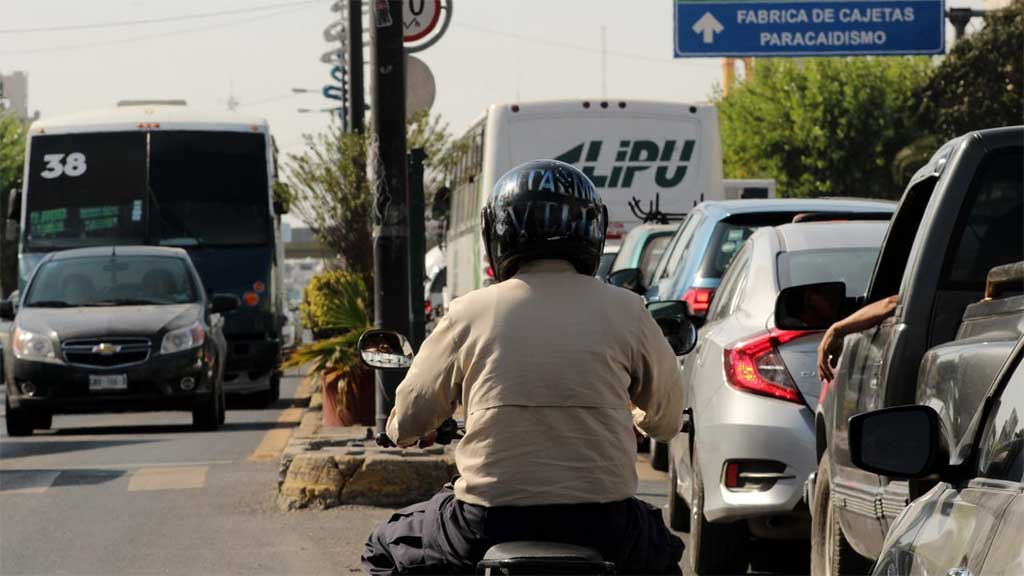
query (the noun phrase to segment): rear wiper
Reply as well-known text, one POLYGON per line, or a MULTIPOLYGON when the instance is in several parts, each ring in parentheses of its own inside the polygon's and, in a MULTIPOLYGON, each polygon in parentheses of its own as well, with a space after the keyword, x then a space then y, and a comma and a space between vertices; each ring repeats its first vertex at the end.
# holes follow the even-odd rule
POLYGON ((25 303, 27 307, 46 307, 59 308, 71 307, 76 306, 68 302, 60 300, 42 300, 25 303))

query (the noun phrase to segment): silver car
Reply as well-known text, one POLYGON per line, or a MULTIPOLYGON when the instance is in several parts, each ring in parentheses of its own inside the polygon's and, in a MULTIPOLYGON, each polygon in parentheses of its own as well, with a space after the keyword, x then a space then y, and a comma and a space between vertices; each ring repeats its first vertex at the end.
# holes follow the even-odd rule
POLYGON ((686 415, 684 430, 670 444, 670 474, 674 490, 670 492, 669 517, 672 528, 690 532, 689 561, 693 573, 744 573, 749 560, 749 539, 807 540, 809 533, 809 517, 802 503, 802 487, 807 476, 816 468, 813 411, 818 401, 820 385, 816 370, 816 351, 821 332, 776 329, 773 316, 778 293, 787 286, 838 281, 846 282, 847 296, 863 295, 888 224, 883 221, 849 221, 788 224, 758 229, 737 253, 713 299, 695 351, 686 357, 683 369, 686 415))

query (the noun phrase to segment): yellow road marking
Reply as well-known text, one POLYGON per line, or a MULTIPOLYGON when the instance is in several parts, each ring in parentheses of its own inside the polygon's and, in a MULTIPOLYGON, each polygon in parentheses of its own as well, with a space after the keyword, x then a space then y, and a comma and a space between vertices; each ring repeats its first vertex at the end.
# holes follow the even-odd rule
MULTIPOLYGON (((279 427, 268 431, 252 454, 248 457, 248 461, 258 462, 277 459, 286 446, 294 427, 279 427)), ((297 424, 301 421, 304 409, 294 407, 283 410, 277 419, 277 423, 284 423, 297 424)), ((295 399, 304 399, 310 397, 311 379, 307 378, 297 387, 295 399)))
POLYGON ((204 466, 197 467, 175 467, 141 468, 132 475, 129 482, 128 491, 180 490, 202 488, 205 484, 208 467, 204 466))

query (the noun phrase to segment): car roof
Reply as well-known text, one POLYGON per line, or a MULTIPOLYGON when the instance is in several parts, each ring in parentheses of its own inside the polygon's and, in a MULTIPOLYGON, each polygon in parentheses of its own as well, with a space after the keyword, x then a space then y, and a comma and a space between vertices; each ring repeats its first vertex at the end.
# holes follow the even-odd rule
POLYGON ((49 260, 61 260, 85 257, 106 256, 116 255, 121 256, 158 256, 184 258, 189 258, 187 253, 183 248, 156 246, 98 246, 93 247, 65 250, 51 253, 48 257, 49 260))
POLYGON ((720 219, 737 214, 763 213, 768 212, 808 212, 823 211, 874 212, 883 211, 894 212, 897 205, 895 201, 870 199, 850 198, 819 198, 809 199, 787 198, 755 199, 712 201, 704 201, 696 207, 711 216, 720 219))
POLYGON ((776 233, 783 251, 797 251, 817 249, 851 248, 860 247, 880 247, 890 222, 885 221, 833 221, 831 222, 818 222, 794 223, 777 226, 772 229, 776 233))

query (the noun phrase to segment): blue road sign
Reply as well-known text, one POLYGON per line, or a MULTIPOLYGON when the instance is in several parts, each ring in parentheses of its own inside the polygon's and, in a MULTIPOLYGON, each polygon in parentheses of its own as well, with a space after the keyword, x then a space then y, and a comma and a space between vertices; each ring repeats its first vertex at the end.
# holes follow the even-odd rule
POLYGON ((944 0, 870 0, 718 1, 675 0, 675 57, 750 56, 819 56, 937 54, 945 52, 945 19, 944 0))

